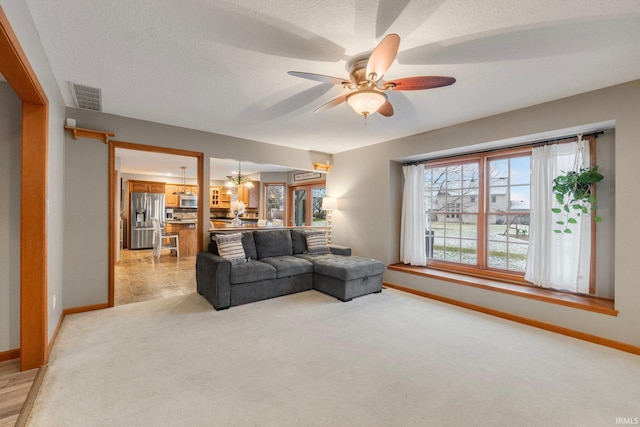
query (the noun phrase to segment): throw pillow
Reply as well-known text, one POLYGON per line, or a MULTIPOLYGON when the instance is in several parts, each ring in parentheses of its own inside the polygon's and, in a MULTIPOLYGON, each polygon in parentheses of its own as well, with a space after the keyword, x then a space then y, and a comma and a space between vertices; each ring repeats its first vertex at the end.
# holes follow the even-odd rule
POLYGON ((245 252, 242 243, 242 233, 234 233, 232 234, 219 234, 215 236, 215 238, 220 256, 230 261, 234 265, 246 262, 245 252))
POLYGON ((311 255, 317 255, 330 253, 330 250, 328 246, 326 234, 325 230, 307 230, 305 234, 307 246, 307 253, 311 255))

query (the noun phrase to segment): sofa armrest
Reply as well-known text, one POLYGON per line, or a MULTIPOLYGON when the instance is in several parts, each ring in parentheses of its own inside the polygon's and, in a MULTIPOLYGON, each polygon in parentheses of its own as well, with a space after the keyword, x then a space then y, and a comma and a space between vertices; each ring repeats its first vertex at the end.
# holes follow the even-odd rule
POLYGON ((229 308, 231 299, 230 290, 230 278, 231 262, 217 255, 207 252, 198 252, 196 260, 196 273, 197 291, 207 299, 214 307, 217 310, 229 308))
POLYGON ((349 247, 337 245, 332 245, 332 243, 329 247, 332 254, 348 256, 351 256, 351 248, 349 247))

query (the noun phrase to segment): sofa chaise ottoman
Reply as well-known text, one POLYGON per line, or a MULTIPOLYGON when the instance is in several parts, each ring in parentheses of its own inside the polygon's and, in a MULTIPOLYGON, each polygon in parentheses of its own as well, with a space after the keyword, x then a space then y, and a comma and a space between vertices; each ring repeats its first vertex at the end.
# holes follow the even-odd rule
POLYGON ((196 272, 197 290, 218 310, 238 305, 307 290, 315 289, 344 301, 371 293, 382 292, 382 276, 386 265, 380 261, 351 255, 351 248, 326 244, 326 236, 323 244, 315 245, 324 231, 316 229, 279 229, 274 230, 255 230, 238 233, 212 233, 208 252, 199 252, 196 261, 196 272), (234 240, 234 252, 221 254, 218 245, 225 251, 229 240, 234 240), (307 245, 308 239, 314 239, 314 247, 307 245))
POLYGON ((313 288, 345 302, 357 297, 372 293, 379 293, 382 289, 382 276, 385 269, 385 264, 377 260, 354 256, 345 256, 328 254, 312 261, 314 265, 313 288))

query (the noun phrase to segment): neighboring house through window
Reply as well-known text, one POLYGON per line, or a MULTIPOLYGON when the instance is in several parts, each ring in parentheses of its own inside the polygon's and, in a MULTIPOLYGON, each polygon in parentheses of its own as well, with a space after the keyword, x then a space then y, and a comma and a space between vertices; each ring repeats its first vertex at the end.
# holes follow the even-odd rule
POLYGON ((524 270, 528 246, 528 237, 530 148, 505 152, 471 155, 425 163, 425 182, 430 230, 434 232, 434 243, 431 264, 452 263, 483 270, 493 269, 522 274, 524 270))
MULTIPOLYGON (((531 145, 424 162, 425 197, 427 226, 427 267, 442 269, 518 282, 526 284, 524 276, 529 248, 531 201, 531 145)), ((613 268, 607 260, 603 260, 601 277, 603 288, 599 293, 593 286, 589 293, 612 297, 613 268)), ((607 247, 612 246, 614 232, 598 233, 598 239, 607 247)), ((613 171, 613 148, 604 150, 611 163, 605 167, 613 171)), ((595 249, 590 261, 596 272, 595 249)), ((608 212, 613 207, 605 206, 608 212)), ((612 204, 608 194, 606 199, 612 204)))

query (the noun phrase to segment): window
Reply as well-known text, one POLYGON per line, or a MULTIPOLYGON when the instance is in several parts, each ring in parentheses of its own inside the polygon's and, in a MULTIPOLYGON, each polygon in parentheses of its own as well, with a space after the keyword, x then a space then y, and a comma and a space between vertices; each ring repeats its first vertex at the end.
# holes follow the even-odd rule
POLYGON ((326 223, 326 213, 322 209, 322 199, 326 194, 325 181, 312 184, 293 186, 289 187, 290 218, 289 223, 290 226, 324 226, 326 223))
MULTIPOLYGON (((602 222, 591 221, 591 232, 586 235, 576 265, 590 270, 588 276, 577 272, 575 291, 571 277, 576 263, 568 264, 569 258, 561 262, 559 271, 551 271, 544 261, 539 265, 527 265, 527 259, 545 259, 544 255, 568 246, 570 238, 560 244, 555 238, 544 239, 545 233, 539 234, 531 228, 532 221, 552 234, 554 225, 545 223, 548 209, 549 220, 558 223, 552 212, 553 201, 532 205, 532 154, 538 160, 543 152, 534 150, 534 145, 485 152, 423 162, 425 187, 426 223, 425 243, 428 267, 515 283, 532 285, 525 277, 534 279, 536 286, 582 293, 613 300, 614 293, 615 201, 615 130, 606 130, 584 137, 589 143, 589 164, 598 166, 604 178, 596 187, 598 216, 603 218, 602 222), (530 230, 534 232, 537 247, 543 251, 533 253, 530 230), (587 277, 589 281, 587 291, 584 285, 587 277), (589 245, 591 249, 583 252, 589 245)), ((573 143, 581 139, 579 135, 554 141, 558 144, 573 143)), ((573 168, 583 167, 575 157, 573 168)), ((547 188, 546 184, 542 187, 533 188, 540 198, 539 188, 547 188)), ((539 175, 535 182, 545 182, 539 175)))
POLYGON ((265 195, 263 199, 265 204, 264 215, 265 219, 269 221, 280 220, 284 220, 285 204, 285 191, 286 183, 265 183, 264 188, 265 195))
POLYGON ((530 147, 461 157, 425 163, 425 184, 428 226, 433 235, 433 241, 428 254, 430 265, 457 269, 483 271, 522 276, 525 268, 528 248, 530 189, 530 147))

